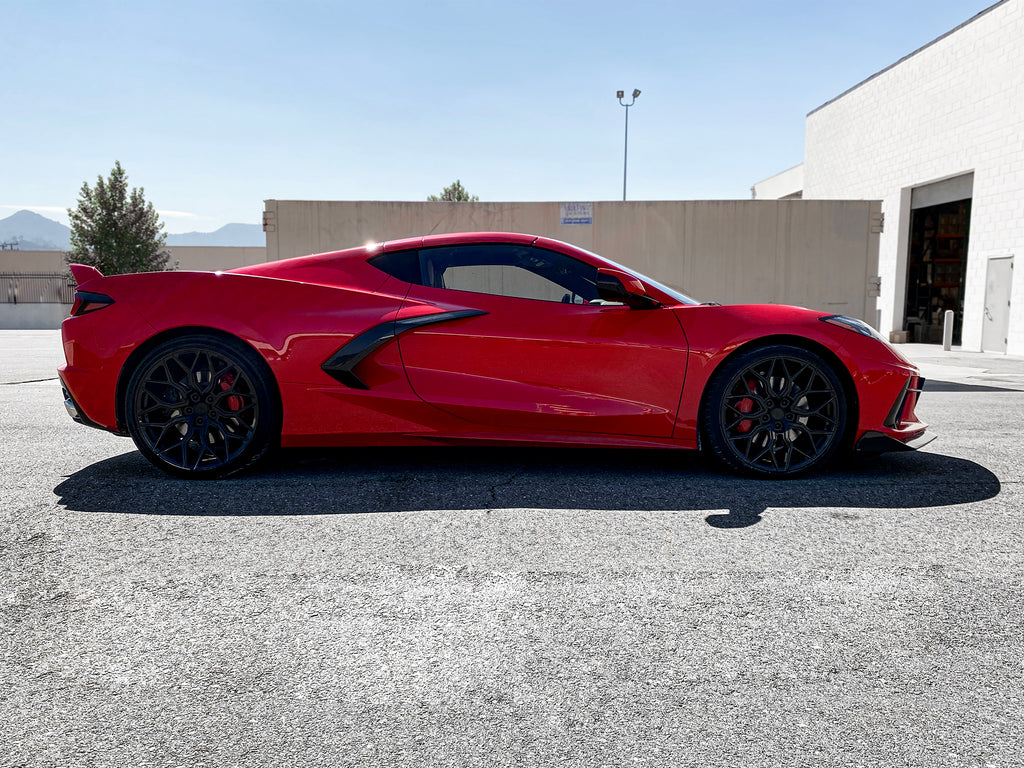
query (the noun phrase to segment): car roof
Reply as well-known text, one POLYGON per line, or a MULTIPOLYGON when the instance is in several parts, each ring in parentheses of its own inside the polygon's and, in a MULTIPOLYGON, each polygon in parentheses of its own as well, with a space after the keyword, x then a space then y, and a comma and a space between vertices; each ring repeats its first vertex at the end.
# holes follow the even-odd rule
POLYGON ((538 236, 529 234, 501 232, 463 232, 461 233, 445 233, 393 240, 383 243, 383 250, 387 252, 415 248, 462 244, 469 243, 502 243, 531 244, 537 240, 538 236))

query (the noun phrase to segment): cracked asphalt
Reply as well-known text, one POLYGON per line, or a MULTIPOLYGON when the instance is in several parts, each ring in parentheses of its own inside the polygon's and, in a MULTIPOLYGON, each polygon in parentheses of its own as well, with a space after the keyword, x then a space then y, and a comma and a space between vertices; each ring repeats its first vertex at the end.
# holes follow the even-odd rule
POLYGON ((127 440, 76 425, 65 415, 54 370, 61 356, 58 332, 0 331, 0 766, 548 766, 1021 766, 1024 749, 1024 636, 1021 617, 1024 552, 1020 424, 1024 415, 1024 360, 907 347, 931 381, 918 411, 940 437, 922 452, 855 460, 827 475, 787 483, 736 479, 694 455, 659 452, 478 449, 290 451, 246 477, 202 484, 170 479, 151 467, 127 440))

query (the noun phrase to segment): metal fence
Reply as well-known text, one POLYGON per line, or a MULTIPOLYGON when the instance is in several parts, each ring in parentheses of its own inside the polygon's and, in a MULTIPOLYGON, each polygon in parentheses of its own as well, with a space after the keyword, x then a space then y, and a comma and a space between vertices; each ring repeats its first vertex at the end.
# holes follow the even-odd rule
POLYGON ((55 303, 70 305, 74 303, 75 281, 68 273, 0 273, 0 304, 55 303))

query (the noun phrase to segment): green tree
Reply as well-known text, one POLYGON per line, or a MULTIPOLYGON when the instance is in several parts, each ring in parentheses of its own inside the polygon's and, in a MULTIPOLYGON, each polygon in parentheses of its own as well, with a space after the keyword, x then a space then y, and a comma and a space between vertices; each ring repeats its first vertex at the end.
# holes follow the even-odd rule
POLYGON ((134 188, 129 192, 126 172, 118 161, 107 179, 98 176, 95 187, 91 188, 87 182, 82 184, 77 209, 68 209, 71 226, 71 251, 65 254, 66 263, 79 263, 95 267, 105 275, 138 272, 158 271, 165 268, 169 258, 163 226, 152 204, 145 201, 142 188, 134 188))
POLYGON ((436 195, 429 195, 427 201, 464 202, 479 202, 479 197, 475 195, 471 196, 469 194, 461 184, 460 180, 457 179, 453 184, 444 188, 440 196, 436 195))

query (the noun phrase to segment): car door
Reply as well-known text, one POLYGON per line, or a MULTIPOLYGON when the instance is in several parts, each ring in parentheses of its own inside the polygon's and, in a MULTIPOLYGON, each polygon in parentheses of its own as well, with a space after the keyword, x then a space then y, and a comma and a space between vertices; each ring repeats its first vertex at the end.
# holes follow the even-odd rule
POLYGON ((422 250, 423 285, 413 285, 405 305, 434 304, 449 311, 470 310, 479 314, 414 328, 399 335, 398 344, 410 384, 420 398, 446 412, 482 426, 533 432, 577 432, 658 437, 670 437, 678 407, 686 364, 686 340, 675 314, 667 309, 633 309, 621 304, 600 303, 595 290, 597 268, 551 251, 518 244, 492 244, 422 250))

